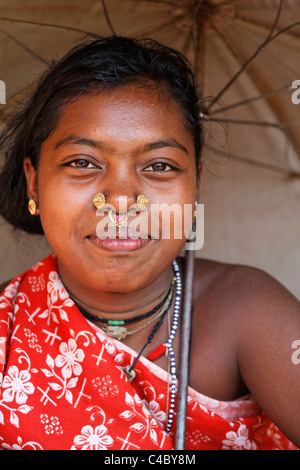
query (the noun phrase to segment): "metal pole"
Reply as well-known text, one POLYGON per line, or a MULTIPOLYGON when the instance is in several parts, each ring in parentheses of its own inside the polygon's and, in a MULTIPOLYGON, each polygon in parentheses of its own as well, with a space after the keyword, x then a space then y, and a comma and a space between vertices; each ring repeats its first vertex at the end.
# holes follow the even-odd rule
POLYGON ((187 405, 189 372, 189 363, 192 317, 193 288, 194 270, 194 250, 186 250, 185 270, 184 277, 183 306, 182 316, 181 320, 180 339, 179 367, 178 374, 178 391, 176 419, 175 449, 180 450, 185 450, 186 430, 187 405))

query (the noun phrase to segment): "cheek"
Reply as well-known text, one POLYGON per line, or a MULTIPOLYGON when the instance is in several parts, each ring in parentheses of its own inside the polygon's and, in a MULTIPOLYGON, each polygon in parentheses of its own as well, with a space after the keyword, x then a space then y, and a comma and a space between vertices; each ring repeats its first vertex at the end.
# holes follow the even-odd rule
POLYGON ((56 240, 70 238, 73 233, 76 232, 76 227, 79 216, 83 209, 84 203, 82 193, 75 191, 64 182, 57 178, 52 178, 45 172, 41 171, 38 179, 39 189, 39 205, 41 222, 43 226, 46 236, 50 243, 56 240))

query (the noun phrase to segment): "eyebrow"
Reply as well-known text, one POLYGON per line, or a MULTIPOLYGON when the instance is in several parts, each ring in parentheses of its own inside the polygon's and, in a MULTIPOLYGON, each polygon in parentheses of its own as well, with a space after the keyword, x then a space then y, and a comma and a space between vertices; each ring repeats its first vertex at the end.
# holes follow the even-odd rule
POLYGON ((175 139, 173 138, 168 138, 160 140, 159 140, 155 142, 147 144, 146 145, 142 147, 143 151, 145 152, 161 148, 170 147, 172 148, 176 148, 189 155, 189 153, 185 146, 183 145, 175 139))
MULTIPOLYGON (((60 140, 56 143, 55 148, 56 149, 62 146, 72 144, 89 146, 105 152, 112 153, 114 149, 101 141, 97 141, 77 135, 72 135, 60 140)), ((137 148, 137 153, 145 153, 157 149, 165 148, 167 147, 176 148, 183 152, 187 155, 189 155, 188 149, 174 138, 167 138, 165 139, 161 139, 157 141, 148 143, 137 148)))
POLYGON ((58 141, 55 146, 54 148, 56 149, 62 146, 73 144, 78 145, 88 146, 101 150, 112 151, 112 148, 100 141, 96 141, 81 136, 75 135, 71 135, 67 137, 58 141))

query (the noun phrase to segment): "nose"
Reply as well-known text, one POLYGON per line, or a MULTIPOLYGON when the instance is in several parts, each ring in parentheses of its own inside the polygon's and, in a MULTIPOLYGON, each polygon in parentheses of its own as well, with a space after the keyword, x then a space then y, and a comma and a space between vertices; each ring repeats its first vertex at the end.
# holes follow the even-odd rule
POLYGON ((117 186, 116 189, 114 184, 113 187, 109 187, 106 192, 106 204, 112 207, 117 214, 122 214, 128 212, 132 205, 136 204, 137 195, 138 195, 137 191, 134 185, 131 185, 130 187, 123 185, 117 186))
POLYGON ((116 171, 110 173, 107 177, 103 188, 103 192, 105 196, 106 205, 111 206, 117 214, 122 214, 127 212, 132 205, 136 204, 137 195, 141 193, 139 181, 139 179, 133 170, 119 167, 116 171))

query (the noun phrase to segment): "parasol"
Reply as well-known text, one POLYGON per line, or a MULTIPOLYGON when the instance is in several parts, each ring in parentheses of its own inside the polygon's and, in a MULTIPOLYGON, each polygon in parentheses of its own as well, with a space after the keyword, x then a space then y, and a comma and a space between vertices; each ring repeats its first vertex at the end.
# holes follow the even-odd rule
MULTIPOLYGON (((203 249, 196 255, 221 261, 253 265, 269 272, 299 297, 300 291, 298 280, 300 220, 297 214, 299 195, 299 160, 300 154, 299 107, 292 98, 297 91, 290 88, 300 78, 298 68, 300 53, 300 0, 101 0, 93 0, 84 4, 79 1, 38 0, 24 3, 20 0, 2 0, 0 7, 0 79, 6 84, 6 105, 0 104, 0 122, 4 123, 11 106, 32 89, 39 75, 51 61, 58 59, 87 34, 93 35, 124 34, 136 37, 151 37, 182 51, 196 68, 201 97, 209 97, 203 104, 203 118, 206 134, 206 144, 203 154, 203 168, 200 200, 205 206, 205 241, 203 249)), ((3 236, 7 243, 3 243, 0 251, 1 261, 0 281, 28 267, 50 249, 43 240, 34 240, 35 250, 24 250, 23 238, 18 235, 18 243, 11 242, 11 232, 2 225, 3 236)))

